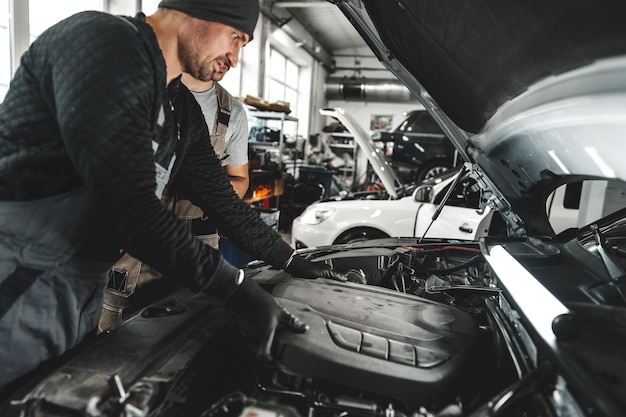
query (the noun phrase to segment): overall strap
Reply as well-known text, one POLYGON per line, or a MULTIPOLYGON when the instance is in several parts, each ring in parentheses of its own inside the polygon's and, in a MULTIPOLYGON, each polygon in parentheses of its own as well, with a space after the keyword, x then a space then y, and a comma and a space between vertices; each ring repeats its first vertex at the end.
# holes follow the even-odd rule
POLYGON ((220 160, 222 166, 227 165, 230 161, 230 156, 225 154, 226 140, 226 134, 231 115, 230 106, 230 98, 227 92, 219 83, 215 82, 214 84, 216 91, 217 102, 218 106, 213 131, 211 135, 211 142, 214 149, 220 160))
POLYGON ((218 104, 218 110, 216 116, 216 122, 214 128, 214 134, 217 134, 221 136, 225 136, 227 128, 229 124, 231 112, 230 107, 230 98, 227 92, 219 83, 215 82, 216 93, 218 104))

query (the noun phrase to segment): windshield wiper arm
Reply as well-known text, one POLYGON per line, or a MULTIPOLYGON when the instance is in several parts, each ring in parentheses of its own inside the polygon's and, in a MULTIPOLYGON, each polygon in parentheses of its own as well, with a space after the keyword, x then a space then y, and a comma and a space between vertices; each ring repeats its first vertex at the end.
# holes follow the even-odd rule
POLYGON ((425 237, 435 220, 437 219, 452 193, 465 173, 467 172, 467 168, 465 164, 460 167, 460 169, 437 208, 433 214, 431 221, 428 226, 424 233, 421 237, 418 243, 421 243, 425 237))
POLYGON ((597 245, 597 250, 610 277, 614 281, 618 281, 622 279, 625 274, 621 267, 614 262, 608 254, 606 250, 606 243, 601 231, 597 224, 591 224, 589 227, 593 234, 597 245))
POLYGON ((620 286, 620 281, 624 278, 625 274, 621 267, 614 262, 608 254, 605 247, 606 242, 597 224, 591 224, 589 227, 594 236, 597 245, 596 249, 605 267, 610 278, 610 282, 609 285, 613 287, 624 303, 626 303, 626 298, 620 286))

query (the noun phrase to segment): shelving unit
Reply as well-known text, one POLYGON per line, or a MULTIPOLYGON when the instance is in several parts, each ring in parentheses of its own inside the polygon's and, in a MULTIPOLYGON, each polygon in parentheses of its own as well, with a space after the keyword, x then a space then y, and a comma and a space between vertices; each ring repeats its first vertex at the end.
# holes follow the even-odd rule
MULTIPOLYGON (((284 182, 282 178, 277 178, 274 172, 259 170, 255 170, 250 172, 250 190, 243 200, 255 206, 261 205, 267 208, 277 208, 279 205, 279 198, 284 192, 284 182)), ((295 131, 297 132, 298 124, 298 119, 283 112, 263 111, 248 109, 248 115, 262 121, 264 128, 267 121, 279 121, 278 162, 278 170, 281 175, 285 165, 283 160, 285 147, 284 138, 284 126, 286 122, 295 123, 296 125, 295 131)))
POLYGON ((262 111, 254 110, 249 110, 249 115, 263 121, 272 120, 280 122, 279 135, 279 168, 282 172, 284 166, 283 161, 284 141, 283 136, 284 138, 284 122, 296 122, 296 133, 298 128, 298 119, 290 116, 288 114, 281 112, 262 111))
POLYGON ((343 179, 349 184, 353 181, 356 170, 357 160, 356 158, 357 154, 356 144, 353 136, 351 133, 343 132, 331 132, 327 133, 330 137, 329 146, 332 152, 337 156, 342 157, 342 153, 347 153, 351 158, 351 165, 348 165, 345 157, 346 165, 337 169, 341 172, 343 179))

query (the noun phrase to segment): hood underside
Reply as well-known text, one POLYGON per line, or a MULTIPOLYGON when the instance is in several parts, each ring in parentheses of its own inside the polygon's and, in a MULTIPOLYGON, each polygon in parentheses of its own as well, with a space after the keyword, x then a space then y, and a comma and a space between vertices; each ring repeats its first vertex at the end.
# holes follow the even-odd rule
POLYGON ((482 0, 465 2, 429 0, 388 2, 377 0, 362 0, 370 17, 387 48, 425 88, 439 106, 457 126, 468 132, 477 133, 503 104, 524 92, 528 87, 545 78, 585 66, 596 60, 626 54, 626 26, 623 19, 626 3, 618 0, 552 1, 504 1, 482 0))

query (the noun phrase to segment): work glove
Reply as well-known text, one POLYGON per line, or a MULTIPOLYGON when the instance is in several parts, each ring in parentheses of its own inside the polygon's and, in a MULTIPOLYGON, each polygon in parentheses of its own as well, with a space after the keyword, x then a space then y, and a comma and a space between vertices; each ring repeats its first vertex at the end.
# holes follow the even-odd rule
POLYGON ((238 288, 227 300, 227 307, 231 308, 239 314, 242 333, 248 340, 250 346, 257 358, 267 362, 272 361, 271 348, 276 329, 280 326, 294 332, 301 333, 305 332, 308 328, 306 324, 285 309, 278 305, 273 296, 264 290, 253 280, 245 277, 238 288))
POLYGON ((289 260, 285 269, 289 274, 295 277, 312 279, 319 278, 326 278, 344 282, 347 281, 347 277, 342 273, 334 270, 324 263, 322 262, 313 262, 295 253, 290 260, 289 260))

